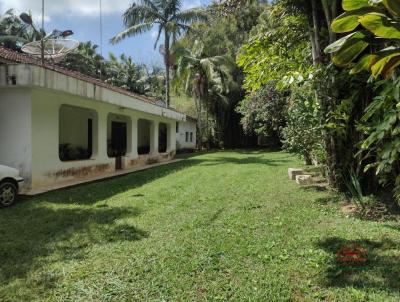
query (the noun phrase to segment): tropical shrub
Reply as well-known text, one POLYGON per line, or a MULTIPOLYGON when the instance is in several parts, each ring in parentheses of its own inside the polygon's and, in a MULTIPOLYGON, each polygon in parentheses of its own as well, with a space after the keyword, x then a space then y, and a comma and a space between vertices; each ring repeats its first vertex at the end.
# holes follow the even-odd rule
POLYGON ((325 52, 334 54, 332 59, 335 64, 341 67, 351 68, 350 73, 357 74, 363 71, 368 71, 372 76, 371 81, 379 80, 375 86, 375 92, 376 96, 371 104, 366 108, 358 128, 365 135, 360 144, 361 164, 366 164, 364 172, 374 169, 382 185, 396 185, 395 196, 399 201, 400 183, 400 130, 399 123, 400 85, 396 75, 400 62, 400 49, 398 41, 400 37, 400 6, 398 1, 394 0, 373 1, 365 0, 354 1, 350 0, 343 0, 342 2, 345 12, 332 22, 332 30, 341 34, 346 33, 347 35, 327 47, 325 52))
POLYGON ((282 130, 286 124, 286 119, 288 100, 289 95, 287 90, 277 90, 275 86, 276 82, 271 82, 255 92, 249 93, 244 100, 239 103, 237 110, 242 116, 241 123, 246 133, 256 133, 256 134, 271 138, 278 142, 282 139, 282 130))
POLYGON ((355 74, 365 70, 370 71, 375 78, 380 75, 386 78, 390 78, 400 64, 400 49, 398 45, 398 40, 400 37, 400 5, 398 0, 360 0, 356 1, 352 0, 343 0, 342 4, 345 12, 332 22, 332 30, 337 33, 341 34, 346 33, 347 35, 333 43, 325 49, 325 53, 334 53, 333 62, 337 65, 343 67, 351 67, 351 73, 355 74))
POLYGON ((324 162, 325 156, 323 138, 323 126, 321 123, 321 114, 320 105, 317 100, 310 81, 305 81, 307 82, 292 85, 289 105, 287 115, 287 124, 283 131, 283 147, 288 151, 299 155, 305 160, 307 164, 312 164, 313 161, 324 162))
POLYGON ((359 130, 363 132, 366 138, 362 142, 361 149, 364 153, 363 160, 372 160, 372 162, 366 166, 365 171, 374 168, 382 185, 397 186, 396 192, 399 192, 400 184, 400 78, 395 81, 381 81, 377 83, 376 89, 381 91, 375 98, 373 102, 367 108, 359 126, 359 130))
POLYGON ((296 14, 288 14, 284 7, 278 3, 269 7, 260 17, 259 24, 252 31, 249 39, 247 43, 243 45, 237 58, 237 64, 243 68, 245 76, 244 87, 247 91, 255 91, 272 81, 277 81, 277 85, 282 80, 289 78, 295 74, 308 74, 312 65, 311 54, 311 50, 307 33, 307 21, 304 16, 296 14))

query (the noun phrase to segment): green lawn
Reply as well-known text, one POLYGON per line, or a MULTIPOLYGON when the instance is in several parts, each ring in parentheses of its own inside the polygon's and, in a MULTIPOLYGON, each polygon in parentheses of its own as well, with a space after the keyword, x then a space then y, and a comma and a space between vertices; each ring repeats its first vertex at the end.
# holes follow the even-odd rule
POLYGON ((0 301, 267 301, 400 301, 400 226, 394 222, 369 222, 346 217, 331 200, 331 193, 301 188, 287 179, 287 168, 299 165, 298 160, 285 153, 237 152, 232 151, 197 155, 185 161, 109 180, 50 193, 23 201, 13 208, 0 210, 0 301), (335 260, 338 249, 354 240, 369 250, 369 262, 352 273, 341 272, 335 260))

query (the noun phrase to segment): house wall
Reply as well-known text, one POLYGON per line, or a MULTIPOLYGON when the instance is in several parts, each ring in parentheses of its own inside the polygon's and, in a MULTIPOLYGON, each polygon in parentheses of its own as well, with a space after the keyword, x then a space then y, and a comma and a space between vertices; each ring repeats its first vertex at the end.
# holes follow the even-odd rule
POLYGON ((32 160, 31 155, 31 110, 30 93, 29 89, 22 89, 18 90, 14 89, 7 89, 3 90, 0 90, 0 164, 19 169, 21 176, 25 178, 25 181, 21 188, 22 190, 30 185, 31 167, 32 160))
POLYGON ((111 104, 117 107, 127 108, 157 116, 165 117, 176 120, 185 120, 186 116, 181 113, 143 101, 139 96, 135 97, 126 93, 119 93, 104 87, 51 70, 34 65, 18 64, 9 64, 5 65, 0 65, 0 87, 13 85, 16 87, 39 87, 48 90, 52 90, 77 96, 94 101, 111 104), (16 83, 10 83, 10 76, 14 79, 16 83))
MULTIPOLYGON (((67 181, 75 178, 115 171, 115 158, 109 158, 107 154, 107 141, 110 122, 121 117, 129 123, 128 140, 128 153, 123 159, 123 165, 125 169, 142 165, 151 162, 159 162, 171 159, 175 155, 176 144, 170 143, 166 154, 158 154, 158 123, 162 122, 170 125, 170 129, 175 129, 175 120, 109 104, 95 101, 90 99, 45 89, 33 89, 31 97, 32 103, 32 188, 46 186, 53 183, 67 181), (97 116, 97 130, 94 136, 97 136, 97 141, 92 158, 88 160, 62 162, 59 158, 59 113, 62 105, 69 105, 93 110, 97 116), (145 119, 151 121, 150 131, 151 151, 149 155, 138 156, 137 151, 138 142, 137 123, 138 119, 145 119)), ((176 139, 175 131, 169 131, 170 141, 175 143, 176 139)))
MULTIPOLYGON (((197 141, 196 132, 196 127, 197 127, 195 122, 189 121, 184 122, 180 121, 179 124, 179 130, 177 134, 176 135, 177 144, 179 149, 195 149, 196 147, 196 139, 197 141), (187 131, 189 134, 189 141, 186 141, 186 135, 187 131), (192 142, 190 142, 190 133, 193 133, 193 138, 192 142)), ((175 131, 176 133, 176 129, 175 127, 175 131)))
MULTIPOLYGON (((174 157, 177 140, 183 148, 196 148, 196 123, 187 122, 184 114, 150 103, 146 100, 126 92, 119 91, 55 71, 32 65, 20 64, 0 65, 0 163, 18 168, 27 180, 27 189, 34 190, 43 187, 51 189, 51 185, 62 186, 69 181, 90 176, 101 176, 106 172, 114 172, 116 167, 116 159, 107 155, 107 143, 110 122, 114 119, 125 118, 128 124, 127 153, 122 159, 122 169, 128 169, 151 163, 166 161, 174 157), (62 162, 59 157, 60 131, 60 109, 62 104, 92 110, 93 114, 93 156, 87 160, 62 162), (168 133, 167 140, 167 151, 160 155, 158 151, 160 122, 167 124, 168 133), (150 154, 138 156, 138 141, 142 140, 141 135, 147 136, 150 143, 150 154), (138 119, 150 120, 149 131, 144 135, 138 128, 138 119), (193 142, 185 142, 185 131, 193 132, 193 142), (180 121, 180 133, 176 133, 176 121, 180 121)), ((82 142, 75 142, 80 145, 87 137, 87 126, 67 118, 61 121, 67 131, 82 131, 82 142)))

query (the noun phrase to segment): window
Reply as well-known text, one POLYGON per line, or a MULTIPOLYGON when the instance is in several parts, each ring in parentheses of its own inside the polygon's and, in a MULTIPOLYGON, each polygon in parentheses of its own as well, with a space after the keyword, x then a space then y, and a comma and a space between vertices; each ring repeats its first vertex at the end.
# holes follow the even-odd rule
POLYGON ((176 133, 179 133, 179 122, 176 122, 176 133))
POLYGON ((193 132, 190 132, 190 142, 193 142, 193 132))
POLYGON ((189 132, 186 132, 186 136, 185 141, 188 142, 189 142, 189 132))
POLYGON ((66 105, 62 105, 59 114, 59 157, 61 161, 86 160, 92 158, 93 154, 95 154, 97 149, 97 115, 95 111, 88 109, 66 105))

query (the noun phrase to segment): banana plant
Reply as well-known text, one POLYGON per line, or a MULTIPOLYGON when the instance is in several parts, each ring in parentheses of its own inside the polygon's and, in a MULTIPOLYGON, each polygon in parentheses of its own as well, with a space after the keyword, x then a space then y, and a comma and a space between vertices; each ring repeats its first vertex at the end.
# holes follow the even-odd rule
POLYGON ((331 25, 332 31, 338 34, 346 34, 345 36, 328 46, 324 52, 333 54, 333 62, 336 66, 351 68, 350 74, 355 74, 365 70, 371 72, 374 77, 382 76, 389 79, 400 65, 400 0, 343 0, 342 5, 345 12, 334 20, 331 25))

